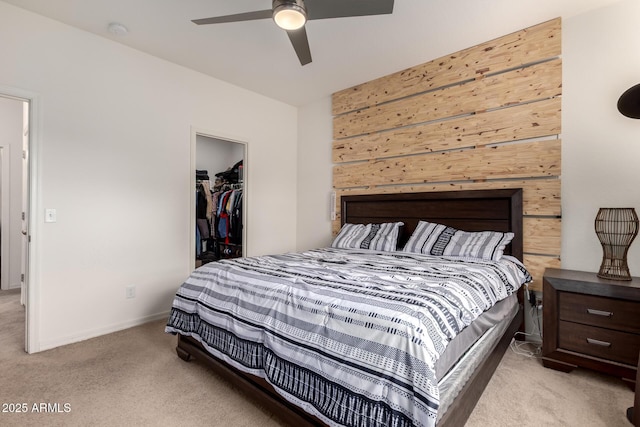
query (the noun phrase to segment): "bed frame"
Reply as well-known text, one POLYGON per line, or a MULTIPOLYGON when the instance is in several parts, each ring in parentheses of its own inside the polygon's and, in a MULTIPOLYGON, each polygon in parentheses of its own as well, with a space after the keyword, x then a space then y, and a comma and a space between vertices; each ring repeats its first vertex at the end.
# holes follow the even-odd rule
MULTIPOLYGON (((504 252, 522 260, 523 251, 522 228, 522 189, 500 189, 496 190, 483 190, 342 196, 341 201, 342 223, 375 223, 401 221, 405 223, 399 239, 399 247, 405 244, 420 219, 444 224, 468 231, 494 230, 499 231, 513 231, 516 236, 504 252)), ((285 400, 263 379, 241 372, 211 355, 194 338, 178 335, 177 355, 187 362, 193 357, 206 363, 217 373, 243 391, 251 398, 273 412, 279 419, 292 426, 325 426, 322 421, 285 400)), ((520 309, 501 338, 487 357, 476 370, 437 424, 438 427, 452 427, 464 425, 492 376, 516 332, 523 329, 523 291, 521 287, 518 295, 520 309)))

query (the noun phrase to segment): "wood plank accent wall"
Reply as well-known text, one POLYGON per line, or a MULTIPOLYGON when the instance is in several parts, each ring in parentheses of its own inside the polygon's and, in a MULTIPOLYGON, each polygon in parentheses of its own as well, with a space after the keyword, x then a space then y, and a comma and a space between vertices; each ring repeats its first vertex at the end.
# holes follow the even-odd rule
POLYGON ((524 261, 534 277, 533 289, 542 290, 542 275, 546 267, 560 267, 561 194, 561 101, 562 89, 561 20, 558 18, 420 65, 333 94, 333 184, 337 197, 336 211, 338 215, 333 225, 334 234, 340 229, 340 196, 350 194, 385 193, 504 188, 523 188, 524 207, 524 261))

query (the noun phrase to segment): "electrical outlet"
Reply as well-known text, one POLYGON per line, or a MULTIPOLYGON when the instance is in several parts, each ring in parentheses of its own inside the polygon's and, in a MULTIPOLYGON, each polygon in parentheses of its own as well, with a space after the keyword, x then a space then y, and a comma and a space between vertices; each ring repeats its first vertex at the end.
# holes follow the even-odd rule
POLYGON ((130 299, 135 298, 136 294, 136 290, 135 285, 130 285, 125 288, 125 295, 127 299, 130 299))

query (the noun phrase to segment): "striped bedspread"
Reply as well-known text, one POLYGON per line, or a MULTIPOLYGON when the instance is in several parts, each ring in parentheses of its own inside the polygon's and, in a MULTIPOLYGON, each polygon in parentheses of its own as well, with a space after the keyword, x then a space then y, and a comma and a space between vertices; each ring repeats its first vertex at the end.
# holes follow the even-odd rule
POLYGON ((226 260, 208 264, 196 269, 179 289, 175 297, 166 331, 195 337, 213 354, 239 369, 267 379, 285 398, 331 425, 362 426, 434 426, 437 415, 439 396, 434 368, 435 362, 452 338, 484 311, 513 292, 530 277, 522 265, 510 256, 497 261, 446 258, 399 252, 382 252, 326 248, 297 253, 226 260))

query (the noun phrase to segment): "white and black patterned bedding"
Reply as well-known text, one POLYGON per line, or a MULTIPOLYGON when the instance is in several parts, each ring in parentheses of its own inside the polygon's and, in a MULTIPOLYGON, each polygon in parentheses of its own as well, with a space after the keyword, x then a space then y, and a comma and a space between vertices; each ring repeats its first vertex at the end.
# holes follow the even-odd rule
POLYGON ((512 293, 530 277, 522 265, 509 257, 496 261, 436 257, 419 254, 327 248, 298 253, 227 260, 205 265, 194 271, 177 292, 166 331, 195 337, 213 354, 241 370, 265 378, 288 400, 312 413, 330 425, 377 426, 433 426, 436 419, 439 397, 434 368, 436 360, 456 334, 494 304, 512 293))

